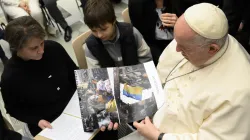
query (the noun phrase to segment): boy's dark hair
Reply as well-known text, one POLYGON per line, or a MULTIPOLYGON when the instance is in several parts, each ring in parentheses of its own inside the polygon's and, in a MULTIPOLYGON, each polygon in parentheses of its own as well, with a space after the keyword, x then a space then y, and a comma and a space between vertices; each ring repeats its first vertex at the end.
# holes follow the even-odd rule
POLYGON ((24 47, 28 40, 34 37, 37 38, 44 39, 46 34, 44 30, 38 22, 30 16, 24 16, 15 19, 8 23, 8 24, 5 30, 5 40, 10 44, 10 48, 13 54, 19 50, 24 47))
POLYGON ((84 13, 84 21, 85 23, 90 29, 95 28, 100 28, 101 26, 102 25, 108 23, 114 23, 116 20, 115 12, 112 3, 109 1, 111 0, 87 0, 87 2, 85 6, 83 11, 84 13))

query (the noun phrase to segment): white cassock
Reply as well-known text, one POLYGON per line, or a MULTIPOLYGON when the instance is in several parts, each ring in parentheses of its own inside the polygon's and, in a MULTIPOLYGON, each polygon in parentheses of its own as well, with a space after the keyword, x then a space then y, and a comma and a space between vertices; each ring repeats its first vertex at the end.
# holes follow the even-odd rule
MULTIPOLYGON (((250 140, 250 57, 244 49, 230 34, 229 37, 224 46, 214 57, 207 62, 208 66, 199 70, 185 59, 174 69, 170 75, 164 88, 166 95, 166 103, 155 115, 153 120, 156 127, 162 132, 166 133, 163 138, 167 140, 250 140), (178 78, 172 79, 176 77, 193 71, 194 72, 178 78)), ((161 57, 158 67, 158 71, 163 81, 165 79, 173 67, 177 65, 165 65, 169 59, 168 55, 176 55, 176 60, 180 61, 180 53, 174 52, 176 47, 176 43, 174 40, 164 52, 161 57)))
MULTIPOLYGON (((158 110, 153 119, 154 125, 162 132, 166 133, 163 138, 163 140, 250 140, 250 59, 249 55, 239 43, 230 35, 224 46, 212 59, 206 63, 210 65, 202 69, 195 67, 180 54, 175 51, 176 47, 176 41, 174 40, 164 51, 160 58, 159 64, 157 68, 162 81, 165 81, 171 70, 173 70, 168 78, 169 82, 167 82, 164 88, 166 95, 166 102, 164 106, 158 110), (175 79, 173 78, 193 71, 197 69, 197 71, 175 79)), ((124 138, 124 140, 145 139, 136 132, 124 138)))
MULTIPOLYGON (((197 68, 184 58, 180 53, 176 52, 176 47, 177 43, 174 39, 161 55, 157 69, 162 82, 166 83, 164 88, 166 97, 165 98, 166 103, 158 110, 153 119, 153 123, 161 132, 165 133, 162 140, 250 140, 250 56, 245 50, 232 36, 228 35, 225 45, 209 60, 205 63, 206 67, 202 68, 197 68)), ((219 39, 226 35, 227 31, 227 20, 223 12, 218 8, 210 4, 198 4, 188 9, 184 14, 185 19, 191 28, 196 32, 201 35, 211 39, 219 39)), ((125 138, 125 140, 138 140, 145 139, 136 132, 125 138)))

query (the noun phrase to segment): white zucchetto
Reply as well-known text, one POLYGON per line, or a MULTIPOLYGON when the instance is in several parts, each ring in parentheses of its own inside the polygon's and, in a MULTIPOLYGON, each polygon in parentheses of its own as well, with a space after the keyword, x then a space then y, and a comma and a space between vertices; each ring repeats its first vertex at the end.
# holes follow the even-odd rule
POLYGON ((185 19, 189 26, 198 34, 206 38, 211 39, 219 39, 225 36, 228 32, 228 21, 223 11, 216 6, 208 3, 200 3, 202 4, 197 4, 190 7, 185 11, 184 16, 185 19))

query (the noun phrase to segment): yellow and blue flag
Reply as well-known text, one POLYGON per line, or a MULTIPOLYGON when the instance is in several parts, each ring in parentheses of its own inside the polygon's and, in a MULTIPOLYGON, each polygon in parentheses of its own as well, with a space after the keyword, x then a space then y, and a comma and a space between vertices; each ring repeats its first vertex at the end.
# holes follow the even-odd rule
POLYGON ((124 95, 131 98, 138 100, 140 100, 141 102, 142 98, 142 94, 143 88, 138 86, 134 87, 130 86, 125 83, 124 85, 123 94, 124 95))

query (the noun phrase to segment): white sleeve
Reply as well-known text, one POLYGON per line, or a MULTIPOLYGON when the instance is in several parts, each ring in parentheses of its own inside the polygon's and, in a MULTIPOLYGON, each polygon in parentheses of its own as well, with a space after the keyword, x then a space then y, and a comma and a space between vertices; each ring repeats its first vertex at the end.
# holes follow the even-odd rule
MULTIPOLYGON (((178 134, 174 133, 168 133, 163 136, 163 140, 249 140, 250 138, 250 130, 249 132, 250 124, 250 115, 249 111, 250 105, 250 99, 246 93, 242 92, 238 92, 238 97, 235 97, 233 101, 227 100, 222 101, 224 102, 220 102, 220 106, 211 114, 206 118, 204 120, 202 124, 199 129, 198 133, 182 133, 178 134)), ((212 101, 215 103, 218 101, 212 101)))
POLYGON ((152 57, 151 52, 149 47, 143 38, 143 37, 139 31, 134 27, 133 28, 133 33, 135 38, 136 44, 138 48, 137 51, 138 55, 139 63, 143 63, 147 62, 152 61, 152 57))
POLYGON ((88 48, 86 44, 86 42, 83 46, 83 47, 85 54, 87 65, 89 69, 94 68, 101 68, 101 67, 98 60, 94 57, 88 48))
POLYGON ((20 2, 19 0, 1 0, 1 4, 2 3, 6 5, 18 6, 20 2))

